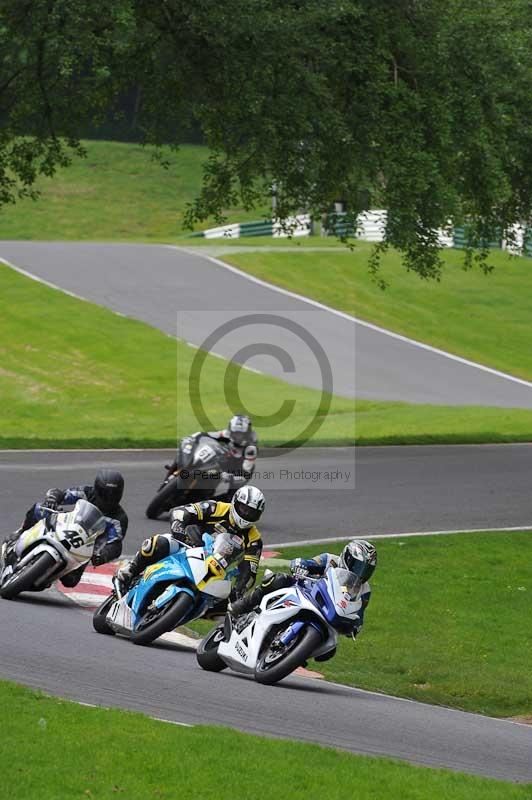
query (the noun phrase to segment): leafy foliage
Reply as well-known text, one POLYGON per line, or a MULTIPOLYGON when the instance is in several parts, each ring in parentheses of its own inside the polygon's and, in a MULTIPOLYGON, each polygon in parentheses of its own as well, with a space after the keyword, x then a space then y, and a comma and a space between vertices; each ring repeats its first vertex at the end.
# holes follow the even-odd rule
POLYGON ((0 204, 14 202, 17 196, 30 194, 38 174, 53 175, 58 166, 67 166, 73 154, 84 154, 78 138, 80 128, 88 118, 96 119, 104 114, 109 100, 119 83, 112 73, 123 50, 123 26, 131 12, 130 3, 117 0, 111 4, 98 0, 83 2, 72 0, 0 0, 0 204))
MULTIPOLYGON (((0 100, 4 122, 0 142, 0 201, 7 202, 19 186, 28 191, 38 170, 49 173, 80 147, 76 137, 82 122, 102 114, 125 91, 138 86, 138 121, 149 144, 176 143, 196 118, 213 153, 205 168, 203 189, 187 215, 191 225, 238 202, 248 208, 263 201, 273 182, 278 188, 278 215, 284 217, 304 207, 320 215, 337 199, 345 200, 352 215, 377 204, 389 210, 385 242, 375 255, 392 244, 404 254, 406 266, 426 277, 437 277, 441 265, 436 228, 467 220, 477 259, 486 267, 487 252, 481 245, 495 229, 510 240, 514 222, 528 223, 532 212, 531 7, 528 0, 301 0, 227 0, 216 5, 209 0, 75 0, 0 0, 0 43, 3 55, 0 100)), ((474 263, 471 249, 465 264, 474 263)))

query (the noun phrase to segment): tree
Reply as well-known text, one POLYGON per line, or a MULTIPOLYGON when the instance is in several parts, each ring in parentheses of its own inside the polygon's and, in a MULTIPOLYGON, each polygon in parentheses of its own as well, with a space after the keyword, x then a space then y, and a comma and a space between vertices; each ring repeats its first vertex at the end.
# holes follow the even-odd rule
POLYGON ((76 0, 0 0, 0 205, 15 201, 17 196, 31 194, 37 174, 53 175, 57 167, 68 164, 73 154, 84 153, 79 141, 79 131, 91 118, 96 120, 104 115, 110 99, 118 90, 120 77, 117 65, 127 46, 127 24, 133 22, 131 4, 120 0, 80 2, 76 0))
POLYGON ((471 242, 482 265, 487 263, 482 244, 496 229, 508 239, 515 221, 529 222, 532 212, 532 124, 529 111, 532 92, 531 8, 528 0, 327 0, 113 0, 113 4, 92 0, 0 0, 0 43, 8 44, 0 87, 0 101, 6 123, 0 141, 0 202, 14 193, 13 174, 28 189, 39 169, 50 171, 80 145, 75 138, 86 118, 103 113, 120 92, 137 85, 141 98, 136 117, 149 144, 176 143, 193 118, 199 120, 211 151, 200 196, 189 212, 189 222, 197 222, 239 201, 250 207, 263 198, 273 181, 279 186, 278 214, 285 217, 304 206, 319 215, 341 196, 354 214, 378 203, 389 210, 384 248, 392 244, 403 252, 406 265, 425 277, 437 277, 440 265, 436 228, 468 220, 471 242))

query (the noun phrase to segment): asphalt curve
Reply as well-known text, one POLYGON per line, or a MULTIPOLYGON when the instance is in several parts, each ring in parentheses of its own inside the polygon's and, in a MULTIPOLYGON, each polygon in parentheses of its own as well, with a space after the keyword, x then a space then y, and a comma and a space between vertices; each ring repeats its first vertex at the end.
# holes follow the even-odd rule
MULTIPOLYGON (((272 689, 227 672, 219 676, 200 672, 193 653, 166 644, 145 649, 135 648, 125 641, 93 634, 89 616, 52 591, 11 602, 0 601, 0 673, 5 677, 83 702, 124 707, 179 722, 224 724, 250 732, 318 742, 360 753, 387 755, 430 766, 440 766, 515 781, 532 781, 532 728, 307 679, 293 678, 272 689)), ((393 530, 441 529, 452 523, 481 527, 492 523, 526 525, 528 520, 528 480, 532 458, 532 446, 376 448, 332 450, 338 470, 349 471, 356 455, 356 489, 317 489, 310 478, 289 492, 284 484, 270 489, 263 529, 266 543, 370 529, 383 533, 393 530), (319 519, 314 507, 319 503, 326 509, 319 519), (350 505, 361 510, 358 517, 351 517, 350 505)), ((166 530, 166 522, 148 523, 142 513, 170 451, 109 451, 39 452, 0 452, 0 502, 7 531, 17 524, 26 508, 50 486, 86 482, 101 463, 119 467, 126 476, 125 504, 132 520, 125 547, 129 553, 153 530, 166 530)), ((307 450, 304 462, 306 472, 331 469, 330 451, 307 450)), ((275 469, 295 471, 299 463, 292 452, 275 469)))
MULTIPOLYGON (((321 361, 298 334, 288 334, 285 325, 260 322, 241 323, 236 331, 220 338, 213 350, 230 359, 247 341, 260 342, 266 345, 248 361, 249 365, 297 384, 322 388, 320 368, 327 359, 331 366, 333 391, 343 396, 425 403, 486 405, 532 408, 532 388, 451 359, 354 322, 347 318, 246 279, 215 263, 202 254, 168 246, 123 244, 10 242, 4 241, 0 247, 0 256, 41 278, 123 314, 140 319, 196 345, 202 344, 206 336, 243 313, 256 312, 274 314, 312 335, 315 347, 323 349, 321 361), (279 360, 281 351, 288 352, 289 358, 279 360)), ((234 360, 246 360, 243 354, 234 360)))
MULTIPOLYGON (((532 472, 532 445, 509 445, 305 449, 274 458, 259 457, 256 482, 265 491, 267 506, 261 526, 266 544, 358 534, 532 526, 531 476, 532 472), (317 474, 336 471, 350 480, 315 480, 317 474), (274 477, 260 478, 271 473, 274 477)), ((124 473, 126 484, 124 504, 131 520, 124 551, 132 553, 146 536, 156 531, 167 531, 166 521, 153 522, 145 518, 144 511, 164 474, 163 466, 172 455, 170 450, 141 451, 0 451, 0 505, 5 532, 15 529, 29 506, 50 487, 83 484, 91 481, 98 467, 105 465, 116 467, 124 473)))
MULTIPOLYGON (((122 639, 100 636, 93 632, 89 616, 52 592, 36 596, 26 595, 15 601, 0 601, 0 671, 3 676, 64 697, 90 703, 127 708, 177 722, 229 725, 248 732, 311 741, 364 754, 393 756, 419 764, 443 767, 514 781, 532 781, 532 727, 380 695, 311 679, 289 678, 276 687, 265 687, 228 671, 218 674, 201 672, 193 652, 166 643, 141 649, 122 639)), ((356 651, 352 663, 356 670, 356 651)))
MULTIPOLYGON (((295 677, 272 689, 229 673, 214 675, 200 673, 193 654, 167 644, 140 650, 123 641, 93 634, 88 616, 51 592, 10 603, 2 600, 0 666, 1 675, 74 699, 129 708, 176 721, 226 724, 249 731, 319 742, 363 753, 390 755, 426 765, 443 766, 515 781, 532 781, 532 728, 295 677)), ((266 544, 351 533, 522 525, 530 524, 528 477, 532 460, 532 447, 518 446, 469 448, 387 448, 310 450, 275 459, 274 478, 262 481, 269 500, 263 528, 266 544), (335 468, 344 474, 354 472, 354 479, 314 482, 313 473, 335 468), (278 471, 283 467, 292 473, 303 472, 303 478, 282 479, 278 471)), ((196 311, 181 318, 180 335, 195 344, 201 344, 207 331, 197 312, 239 311, 243 308, 285 314, 309 312, 306 304, 246 281, 200 256, 173 249, 152 246, 40 243, 2 243, 0 256, 68 290, 176 335, 176 309, 196 311)), ((330 359, 337 393, 351 396, 445 403, 487 403, 491 405, 532 407, 532 390, 359 326, 326 311, 313 312, 312 327, 330 359), (356 330, 356 393, 352 373, 344 367, 352 362, 354 326, 356 330)), ((167 525, 145 521, 142 513, 158 482, 167 452, 126 453, 1 453, 0 458, 0 499, 6 532, 16 527, 24 511, 47 487, 89 481, 100 464, 117 464, 125 473, 127 485, 125 504, 132 520, 125 550, 132 553, 145 535, 167 525)), ((316 376, 303 360, 294 374, 282 376, 302 384, 315 385, 316 376)), ((269 358, 252 365, 279 375, 269 358)))

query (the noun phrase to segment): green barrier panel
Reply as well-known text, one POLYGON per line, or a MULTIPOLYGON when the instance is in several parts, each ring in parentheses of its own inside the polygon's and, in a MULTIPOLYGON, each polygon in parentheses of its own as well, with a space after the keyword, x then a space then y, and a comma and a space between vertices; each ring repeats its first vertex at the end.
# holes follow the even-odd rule
POLYGON ((273 232, 273 224, 270 222, 261 222, 259 223, 245 223, 240 225, 240 237, 253 236, 271 236, 273 232))
POLYGON ((327 227, 327 236, 347 236, 354 237, 356 234, 356 227, 354 223, 350 222, 336 221, 336 222, 327 227))
MULTIPOLYGON (((467 245, 468 230, 466 226, 459 226, 453 229, 453 247, 457 249, 465 249, 467 245)), ((487 242, 483 242, 483 246, 484 246, 490 249, 500 249, 502 246, 502 240, 498 231, 494 231, 493 235, 493 239, 487 242)))
POLYGON ((532 228, 527 228, 525 232, 523 246, 523 254, 528 257, 532 257, 532 228))

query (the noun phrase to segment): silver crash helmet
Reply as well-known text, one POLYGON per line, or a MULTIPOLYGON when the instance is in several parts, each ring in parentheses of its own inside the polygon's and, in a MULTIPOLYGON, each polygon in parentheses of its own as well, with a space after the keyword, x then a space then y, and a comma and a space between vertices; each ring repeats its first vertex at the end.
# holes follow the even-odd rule
POLYGON ((353 581, 349 581, 353 589, 356 584, 352 582, 357 580, 359 589, 371 577, 376 567, 377 561, 377 554, 374 546, 366 540, 355 539, 345 546, 339 558, 339 567, 344 569, 353 575, 353 581))

